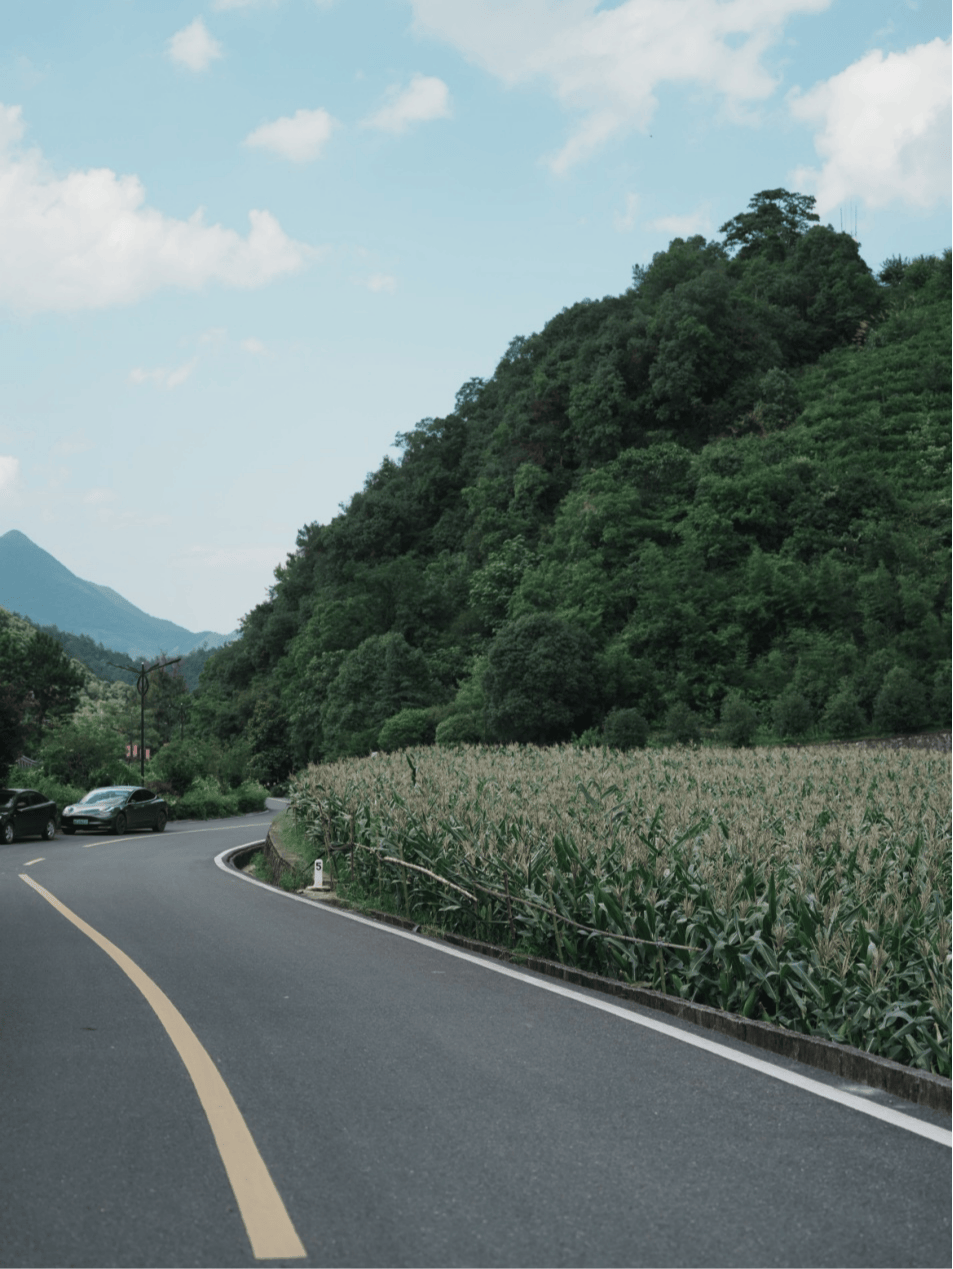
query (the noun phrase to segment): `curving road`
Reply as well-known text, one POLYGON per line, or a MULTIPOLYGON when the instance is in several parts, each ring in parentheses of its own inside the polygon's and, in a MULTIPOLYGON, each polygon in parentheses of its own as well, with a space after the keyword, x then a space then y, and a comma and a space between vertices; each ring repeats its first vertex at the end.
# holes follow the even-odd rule
POLYGON ((950 1120, 623 1004, 271 891, 215 864, 223 850, 262 838, 268 816, 250 816, 118 838, 78 837, 0 846, 0 1265, 946 1265, 950 1263, 950 1120))

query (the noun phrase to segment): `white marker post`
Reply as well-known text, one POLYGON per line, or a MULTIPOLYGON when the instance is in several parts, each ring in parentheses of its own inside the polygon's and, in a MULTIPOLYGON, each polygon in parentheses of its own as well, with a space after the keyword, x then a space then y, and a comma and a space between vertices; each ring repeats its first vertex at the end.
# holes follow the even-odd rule
POLYGON ((317 858, 314 863, 314 870, 313 889, 320 890, 324 888, 323 877, 323 861, 317 858))

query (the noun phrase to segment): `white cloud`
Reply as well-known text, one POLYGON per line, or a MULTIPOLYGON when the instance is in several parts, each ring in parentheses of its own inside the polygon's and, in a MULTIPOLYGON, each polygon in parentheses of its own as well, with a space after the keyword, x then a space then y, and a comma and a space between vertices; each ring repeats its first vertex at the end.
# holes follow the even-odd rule
POLYGON ((815 187, 818 211, 823 215, 842 202, 857 198, 874 207, 898 201, 915 208, 931 208, 951 194, 951 43, 938 38, 900 53, 885 54, 875 49, 832 78, 816 85, 804 95, 792 94, 789 104, 794 117, 819 126, 813 143, 822 161, 821 169, 799 168, 792 179, 801 187, 815 187))
POLYGON ((828 7, 832 0, 625 0, 611 8, 598 9, 599 0, 412 0, 417 31, 444 40, 507 85, 543 81, 567 109, 581 116, 562 149, 548 160, 553 171, 561 174, 603 145, 610 137, 631 128, 646 128, 657 106, 655 88, 664 83, 696 84, 720 94, 735 114, 744 102, 765 100, 777 86, 762 62, 767 48, 781 38, 785 21, 793 14, 818 12, 828 7))
POLYGON ((338 124, 325 109, 319 108, 314 110, 299 109, 293 117, 282 117, 271 123, 261 125, 245 138, 244 145, 268 149, 296 163, 310 162, 316 158, 338 124))
POLYGON ((249 211, 250 229, 246 237, 220 225, 206 225, 201 208, 187 220, 172 219, 145 204, 145 190, 136 176, 119 176, 106 168, 72 172, 62 178, 52 173, 37 150, 21 151, 15 145, 24 132, 20 108, 0 106, 0 305, 24 311, 74 311, 130 303, 167 286, 196 291, 212 281, 243 288, 255 288, 301 269, 318 252, 289 238, 268 210, 249 211))
POLYGON ((131 370, 128 377, 130 382, 137 385, 151 382, 168 390, 174 389, 182 385, 190 376, 198 364, 198 358, 194 357, 176 368, 159 368, 148 370, 138 367, 131 370))
POLYGON ((672 236, 688 237, 698 234, 709 235, 713 230, 710 208, 710 204, 706 203, 688 214, 662 216, 645 223, 644 228, 672 236))
POLYGON ((265 355, 267 351, 265 344, 259 339, 255 337, 249 337, 242 340, 240 345, 243 350, 249 354, 258 356, 265 355))
POLYGON ((0 494, 10 495, 18 483, 20 467, 19 461, 17 457, 0 455, 0 494))
POLYGON ((440 78, 414 74, 408 87, 402 91, 393 89, 387 104, 364 121, 364 126, 394 133, 402 133, 412 124, 442 118, 449 118, 451 114, 449 88, 440 78))
POLYGON ((616 213, 613 219, 614 226, 618 232, 627 232, 634 229, 640 200, 638 194, 627 193, 625 199, 625 207, 623 213, 616 213))
POLYGON ((193 22, 173 35, 168 42, 168 55, 172 61, 194 72, 200 72, 206 70, 212 61, 221 58, 223 54, 221 44, 213 38, 207 29, 202 18, 198 16, 193 22))

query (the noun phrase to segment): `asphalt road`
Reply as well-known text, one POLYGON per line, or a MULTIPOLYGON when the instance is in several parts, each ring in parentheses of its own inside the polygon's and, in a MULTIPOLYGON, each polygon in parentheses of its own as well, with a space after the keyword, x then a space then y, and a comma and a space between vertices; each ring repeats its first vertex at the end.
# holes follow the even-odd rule
POLYGON ((658 1016, 281 895, 216 866, 220 851, 263 838, 266 815, 111 838, 81 836, 0 846, 0 1265, 123 1265, 950 1265, 950 1120, 725 1041, 669 1021, 657 1031, 658 1016), (864 1105, 898 1111, 891 1123, 862 1112, 864 1105), (793 1072, 808 1077, 803 1088, 772 1077, 793 1072))

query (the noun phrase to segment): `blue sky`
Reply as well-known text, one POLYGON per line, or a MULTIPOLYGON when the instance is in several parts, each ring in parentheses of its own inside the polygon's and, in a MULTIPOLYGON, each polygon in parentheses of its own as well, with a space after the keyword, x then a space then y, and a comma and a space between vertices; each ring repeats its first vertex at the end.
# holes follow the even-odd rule
POLYGON ((930 0, 307 0, 89 0, 5 4, 0 59, 0 374, 0 533, 17 527, 82 577, 111 586, 148 611, 194 629, 230 630, 262 598, 303 523, 328 521, 378 464, 398 432, 451 410, 457 389, 472 376, 489 376, 512 337, 532 333, 568 303, 625 290, 635 263, 646 263, 676 235, 711 236, 759 190, 779 186, 816 195, 823 221, 854 230, 873 269, 891 255, 941 251, 950 245, 950 6, 930 0))

